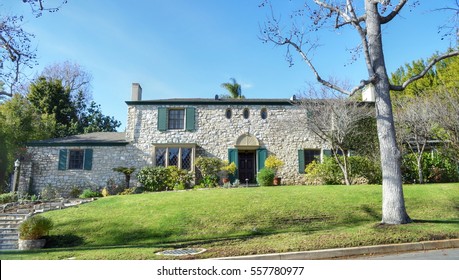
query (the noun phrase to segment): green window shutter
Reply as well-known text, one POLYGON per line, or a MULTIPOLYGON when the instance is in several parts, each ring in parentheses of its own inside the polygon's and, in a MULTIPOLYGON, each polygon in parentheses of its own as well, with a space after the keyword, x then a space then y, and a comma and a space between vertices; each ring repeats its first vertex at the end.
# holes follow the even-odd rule
POLYGON ((84 170, 91 170, 92 168, 93 150, 91 149, 85 149, 84 158, 84 170))
POLYGON ((267 150, 265 149, 258 149, 257 152, 258 166, 258 170, 256 171, 259 171, 265 167, 265 161, 267 157, 267 150))
MULTIPOLYGON (((228 162, 231 163, 233 162, 237 165, 235 166, 238 168, 238 149, 235 149, 232 148, 228 149, 228 162)), ((239 177, 238 172, 238 170, 237 168, 236 170, 235 174, 230 176, 230 181, 233 181, 239 177)))
POLYGON ((195 108, 191 107, 187 107, 189 108, 186 108, 186 129, 187 131, 191 131, 195 130, 195 108))
POLYGON ((158 109, 158 114, 157 127, 159 131, 167 131, 167 108, 161 107, 159 108, 158 109))
POLYGON ((305 172, 305 153, 303 149, 299 150, 298 151, 298 158, 299 168, 298 170, 300 174, 304 174, 305 172))
POLYGON ((59 151, 59 155, 58 170, 66 170, 67 168, 67 153, 68 155, 67 149, 62 149, 60 150, 59 151))

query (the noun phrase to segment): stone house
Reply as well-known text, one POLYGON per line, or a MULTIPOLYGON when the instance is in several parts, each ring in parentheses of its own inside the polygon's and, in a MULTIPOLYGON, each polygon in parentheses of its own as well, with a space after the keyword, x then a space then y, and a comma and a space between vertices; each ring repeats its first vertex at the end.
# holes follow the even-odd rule
POLYGON ((197 157, 216 157, 236 163, 238 168, 235 176, 242 183, 255 183, 256 174, 264 165, 265 160, 271 153, 285 162, 279 173, 284 184, 300 184, 303 179, 305 166, 316 157, 322 157, 326 147, 319 139, 305 128, 300 121, 306 119, 306 113, 301 106, 296 106, 294 99, 221 99, 217 96, 213 99, 172 99, 142 100, 142 88, 135 82, 132 86, 132 100, 126 102, 128 109, 128 120, 125 132, 106 133, 100 132, 28 143, 29 160, 22 162, 20 184, 23 189, 28 188, 37 192, 49 185, 68 190, 74 186, 82 188, 89 187, 100 188, 106 185, 109 178, 121 180, 123 176, 111 169, 118 166, 135 167, 139 170, 146 166, 168 166, 172 165, 195 172, 194 162, 197 157))

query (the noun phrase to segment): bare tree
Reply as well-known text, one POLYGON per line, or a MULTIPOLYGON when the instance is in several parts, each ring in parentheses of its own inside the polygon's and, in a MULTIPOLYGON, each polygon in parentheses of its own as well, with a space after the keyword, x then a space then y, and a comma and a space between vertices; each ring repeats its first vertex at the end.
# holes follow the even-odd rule
POLYGON ((343 95, 335 95, 331 96, 329 88, 321 87, 319 93, 314 87, 310 87, 307 98, 301 98, 299 104, 306 111, 307 118, 302 121, 305 126, 332 149, 332 155, 343 173, 344 180, 346 185, 351 185, 349 168, 348 151, 352 148, 351 137, 365 137, 366 131, 361 130, 360 124, 362 120, 374 117, 374 113, 368 104, 354 101, 343 95))
POLYGON ((447 90, 445 87, 440 94, 431 97, 430 101, 433 106, 432 113, 434 116, 435 121, 442 130, 439 134, 440 139, 444 142, 451 155, 459 162, 459 91, 457 90, 447 90))
POLYGON ((394 111, 397 131, 397 135, 400 140, 401 145, 406 146, 413 155, 415 155, 418 172, 418 179, 420 184, 424 183, 423 173, 422 158, 424 151, 430 140, 433 140, 436 134, 435 132, 437 125, 434 114, 434 107, 429 96, 423 96, 415 99, 406 99, 408 98, 397 99, 394 105, 395 109, 394 111))
MULTIPOLYGON (((6 96, 11 97, 15 90, 16 85, 20 79, 23 72, 23 68, 32 68, 37 64, 35 50, 31 45, 31 41, 34 37, 34 35, 23 30, 22 26, 23 16, 19 15, 5 16, 7 15, 0 15, 0 80, 4 83, 7 88, 6 90, 0 90, 0 96, 6 96)), ((23 2, 30 5, 32 14, 39 18, 44 11, 51 12, 57 12, 61 6, 67 2, 67 0, 62 1, 62 4, 57 7, 50 8, 45 6, 42 0, 23 0, 23 2)))
MULTIPOLYGON (((458 55, 459 51, 453 51, 440 55, 425 67, 420 73, 409 78, 400 85, 391 85, 389 79, 385 63, 382 36, 383 38, 382 27, 392 21, 406 5, 408 0, 393 1, 389 0, 364 0, 364 6, 358 6, 352 0, 340 1, 312 0, 314 1, 306 1, 303 8, 295 12, 291 17, 303 20, 300 24, 294 21, 289 30, 281 26, 281 22, 272 11, 271 16, 261 29, 261 36, 264 41, 287 47, 287 60, 292 61, 291 49, 298 53, 314 74, 318 82, 334 90, 350 95, 354 94, 370 84, 374 87, 376 94, 375 104, 378 135, 380 148, 383 185, 382 223, 393 224, 402 224, 412 222, 406 211, 402 185, 401 162, 401 154, 397 144, 390 94, 390 90, 401 91, 414 81, 422 78, 439 60, 458 55), (320 31, 332 21, 335 29, 351 27, 357 32, 360 38, 359 46, 353 51, 363 54, 368 76, 356 86, 350 90, 345 89, 322 77, 313 63, 311 50, 316 50, 318 45, 312 40, 310 35, 316 31, 320 31)), ((262 6, 269 6, 273 12, 270 0, 262 2, 262 6)))

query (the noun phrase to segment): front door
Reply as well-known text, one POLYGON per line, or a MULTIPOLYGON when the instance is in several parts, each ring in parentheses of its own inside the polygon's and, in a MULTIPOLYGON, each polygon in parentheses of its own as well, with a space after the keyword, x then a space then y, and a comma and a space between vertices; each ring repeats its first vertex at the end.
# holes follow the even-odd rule
POLYGON ((255 156, 255 152, 253 151, 239 151, 238 156, 238 163, 239 179, 241 184, 245 184, 246 183, 246 179, 248 179, 248 183, 255 183, 255 162, 256 164, 255 156))

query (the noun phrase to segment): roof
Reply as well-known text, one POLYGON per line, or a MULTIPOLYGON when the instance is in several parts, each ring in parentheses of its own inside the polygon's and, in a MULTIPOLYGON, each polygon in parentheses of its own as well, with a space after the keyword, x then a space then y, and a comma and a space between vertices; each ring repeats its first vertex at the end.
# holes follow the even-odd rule
POLYGON ((125 138, 125 132, 93 132, 95 133, 82 134, 71 136, 66 137, 43 140, 33 141, 26 143, 27 146, 123 146, 129 143, 125 138))
POLYGON ((215 99, 193 98, 177 98, 173 99, 162 99, 152 100, 130 101, 126 101, 126 105, 277 105, 292 106, 293 102, 289 99, 231 99, 227 98, 223 99, 213 98, 215 99))

